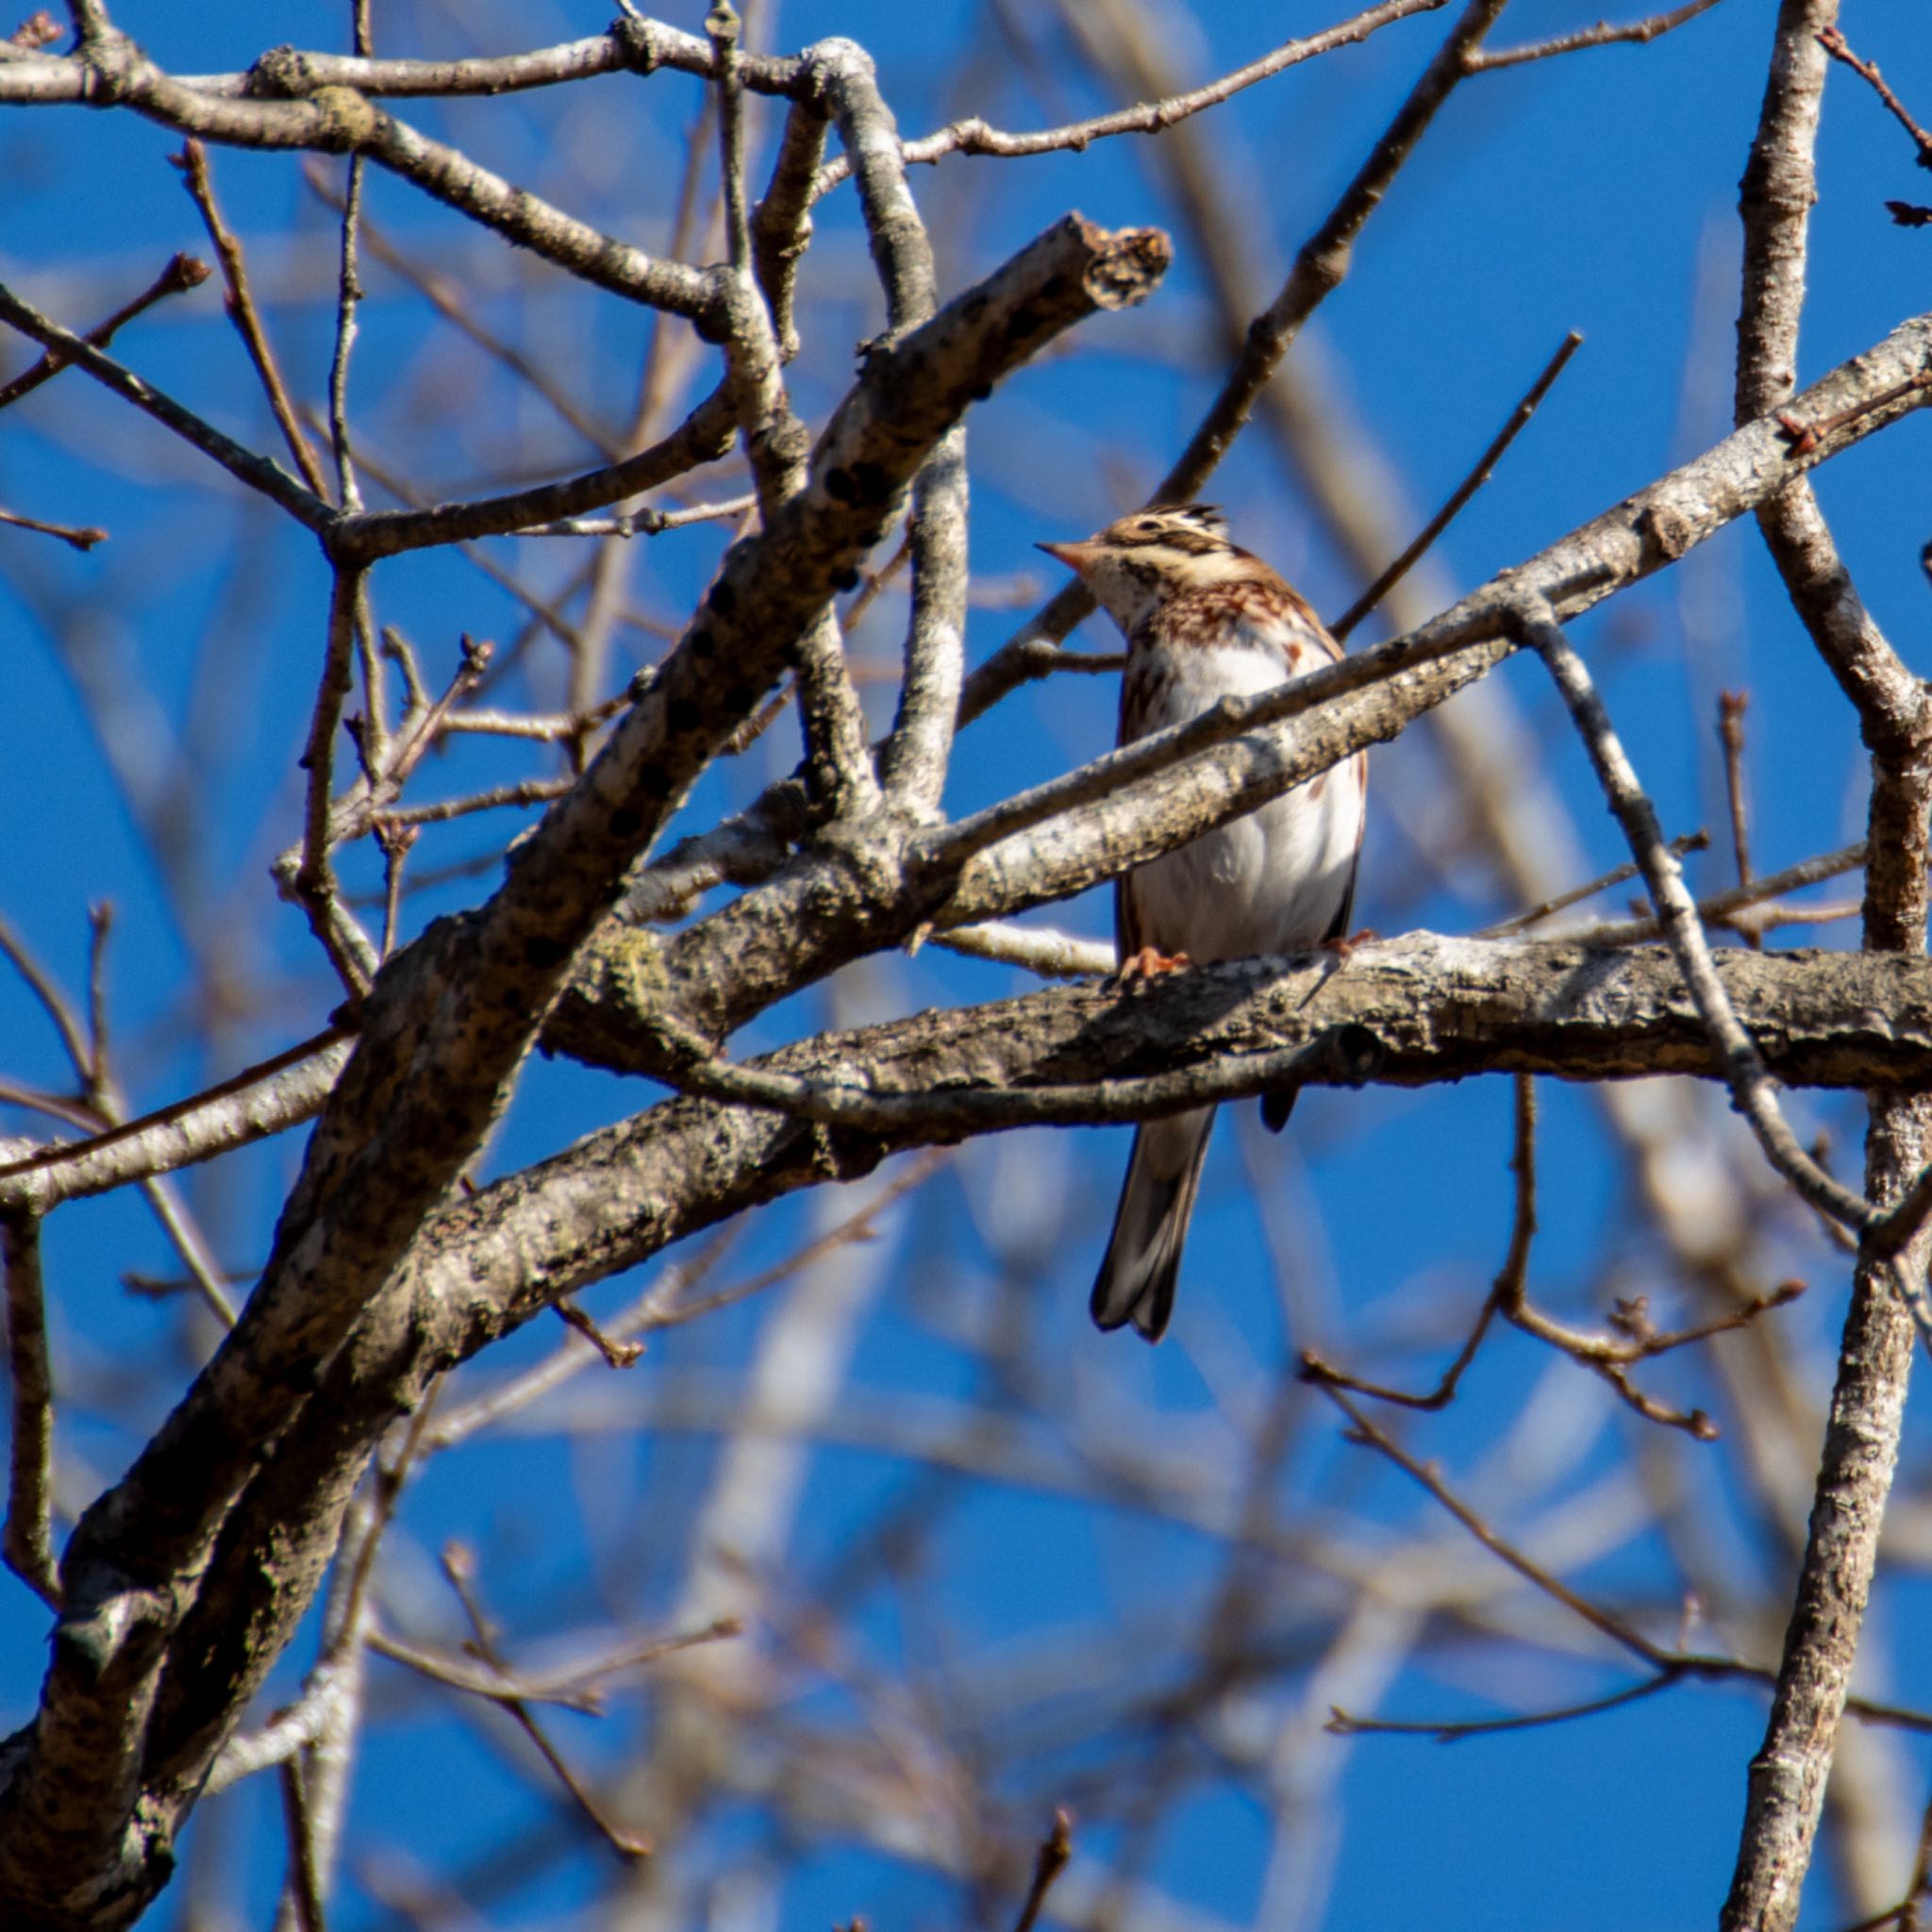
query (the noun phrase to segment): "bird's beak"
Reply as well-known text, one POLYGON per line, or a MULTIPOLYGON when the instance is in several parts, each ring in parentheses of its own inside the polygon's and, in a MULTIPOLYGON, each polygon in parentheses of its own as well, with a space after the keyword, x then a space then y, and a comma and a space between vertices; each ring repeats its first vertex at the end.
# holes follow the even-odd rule
POLYGON ((1036 546, 1079 575, 1084 575, 1087 568, 1099 555, 1100 547, 1095 541, 1087 541, 1064 543, 1041 542, 1036 546))

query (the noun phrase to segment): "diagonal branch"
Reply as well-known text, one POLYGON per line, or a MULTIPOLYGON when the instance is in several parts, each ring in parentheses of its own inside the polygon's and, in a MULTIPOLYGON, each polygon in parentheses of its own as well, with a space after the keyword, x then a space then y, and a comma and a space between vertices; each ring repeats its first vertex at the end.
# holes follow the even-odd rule
POLYGON ((322 531, 335 517, 334 506, 302 485, 272 460, 248 450, 78 335, 49 319, 0 283, 0 319, 58 355, 61 362, 74 364, 197 448, 249 487, 269 497, 308 528, 322 531))
MULTIPOLYGON (((1256 808, 1367 745, 1388 740, 1511 653, 1510 612, 1525 594, 1542 593, 1565 619, 1667 566, 1809 467, 1932 398, 1918 377, 1932 368, 1932 315, 1916 318, 1823 379, 1794 404, 1833 426, 1808 446, 1795 446, 1774 419, 1760 419, 1494 579, 1420 629, 1254 697, 1223 700, 1207 713, 914 841, 903 872, 829 854, 801 858, 651 951, 649 1009, 668 1009, 719 1039, 768 1004, 864 952, 902 943, 924 924, 973 924, 1078 892, 1256 808), (1293 734, 1265 728, 1298 720, 1293 734)), ((744 824, 727 849, 673 853, 679 869, 661 892, 666 908, 720 875, 755 877, 782 856, 773 842, 787 826, 744 824)), ((558 1017, 575 1027, 600 980, 631 976, 640 936, 614 937, 558 1017)), ((592 1037, 611 1024, 608 1008, 592 1037)))
MULTIPOLYGON (((1878 1090, 1870 1098, 1865 1194, 1880 1210, 1904 1201, 1905 1224, 1882 1220, 1858 1255, 1804 1555, 1765 1739, 1751 1766, 1740 1851, 1721 1923, 1727 1932, 1786 1932, 1795 1923, 1863 1624, 1898 1449, 1916 1315, 1922 1317, 1929 1242, 1913 1180, 1932 1157, 1932 1111, 1923 1095, 1878 1090)), ((1863 935, 1867 948, 1923 954, 1925 947, 1932 713, 1922 683, 1900 659, 1857 595, 1807 480, 1800 479, 1759 508, 1759 530, 1815 647, 1855 708, 1872 760, 1863 935)), ((1816 172, 1815 148, 1837 0, 1782 0, 1756 139, 1740 190, 1745 258, 1735 398, 1740 415, 1775 408, 1794 387, 1816 172)), ((1808 417, 1789 412, 1800 435, 1808 417)))
MULTIPOLYGON (((1501 13, 1504 0, 1473 0, 1323 224, 1303 245, 1289 276, 1271 306, 1250 323, 1240 356, 1187 446, 1151 495, 1152 503, 1184 502, 1196 496, 1227 453, 1302 326, 1347 275, 1355 241, 1448 96, 1466 75, 1468 59, 1501 13)), ((1041 647, 1057 645, 1096 607, 1091 592, 1077 580, 1064 589, 968 679, 961 700, 961 722, 970 723, 1042 667, 1041 647)))
POLYGON ((1735 1107, 1747 1121, 1772 1164, 1807 1205, 1854 1230, 1863 1230, 1874 1217, 1870 1205, 1831 1178, 1801 1146, 1778 1107, 1772 1078, 1756 1044, 1729 1004, 1677 858, 1669 851, 1654 807, 1639 782, 1586 668, 1544 602, 1524 602, 1519 612, 1522 638, 1541 656, 1584 741, 1600 783, 1645 880, 1668 942, 1705 1022, 1735 1107))
MULTIPOLYGON (((95 347, 106 347, 120 328, 159 301, 200 286, 211 273, 206 263, 182 253, 175 253, 148 288, 87 332, 85 340, 95 347)), ((0 408, 7 408, 47 382, 65 366, 65 358, 51 350, 22 374, 0 386, 0 408)))
POLYGON ((497 895, 473 914, 441 923, 386 964, 362 1008, 362 1033, 318 1124, 264 1274, 240 1323, 125 1477, 89 1508, 67 1549, 68 1603, 34 1727, 0 1761, 0 1893, 50 1925, 78 1923, 102 1887, 137 1906, 165 1880, 172 1837, 194 1802, 214 1755, 309 1602, 398 1376, 411 1380, 434 1356, 408 1337, 408 1292, 391 1276, 426 1217, 443 1204, 501 1110, 517 1070, 581 945, 614 900, 625 875, 723 741, 774 684, 787 653, 871 543, 921 464, 974 399, 1079 319, 1142 298, 1167 267, 1166 238, 1146 229, 1111 234, 1071 217, 871 361, 818 441, 805 482, 758 535, 735 545, 682 642, 650 678, 583 778, 519 847, 497 895), (305 1424, 327 1441, 321 1465, 284 1459, 276 1447, 305 1424), (339 1403, 310 1394, 317 1362, 350 1379, 339 1403), (242 1661, 215 1633, 243 1626, 255 1635, 242 1661), (274 1567, 260 1564, 264 1535, 280 1552, 274 1567), (118 1740, 111 1754, 98 1748, 104 1724, 118 1740))

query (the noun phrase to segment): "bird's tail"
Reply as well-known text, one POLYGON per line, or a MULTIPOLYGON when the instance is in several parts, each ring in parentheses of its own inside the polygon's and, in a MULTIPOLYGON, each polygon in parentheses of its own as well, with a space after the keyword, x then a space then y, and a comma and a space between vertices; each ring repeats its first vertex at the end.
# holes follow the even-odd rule
POLYGON ((1148 1341, 1157 1341, 1164 1332, 1172 1313, 1180 1257, 1194 1205, 1213 1116, 1211 1107, 1141 1126, 1137 1132, 1108 1249, 1095 1282, 1090 1305, 1092 1318, 1101 1330, 1113 1330, 1130 1322, 1148 1341))

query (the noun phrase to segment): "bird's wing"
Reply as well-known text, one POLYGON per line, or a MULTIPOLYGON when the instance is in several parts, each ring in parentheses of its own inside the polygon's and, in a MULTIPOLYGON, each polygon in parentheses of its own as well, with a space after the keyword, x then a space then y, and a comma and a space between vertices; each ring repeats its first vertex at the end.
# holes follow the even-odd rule
POLYGON ((1367 773, 1365 754, 1357 753, 1356 757, 1362 794, 1362 809, 1358 816, 1357 836, 1345 891, 1337 914, 1323 940, 1324 945, 1348 937, 1358 876, 1362 841, 1366 824, 1366 797, 1367 773))

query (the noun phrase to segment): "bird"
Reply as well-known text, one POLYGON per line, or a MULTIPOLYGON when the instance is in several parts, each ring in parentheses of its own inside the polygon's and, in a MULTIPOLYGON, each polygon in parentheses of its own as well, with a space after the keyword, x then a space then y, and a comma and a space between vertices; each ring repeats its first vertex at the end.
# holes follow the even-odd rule
MULTIPOLYGON (((1222 698, 1257 692, 1315 671, 1343 654, 1304 598, 1263 560, 1230 541, 1222 512, 1210 506, 1185 503, 1123 516, 1086 541, 1038 545, 1075 573, 1119 626, 1127 645, 1117 737, 1122 745, 1198 715, 1222 698)), ((1255 954, 1288 954, 1347 943, 1365 813, 1366 760, 1360 752, 1258 808, 1121 876, 1115 886, 1116 950, 1123 980, 1255 954)), ((1092 1320, 1105 1332, 1130 1324, 1150 1342, 1159 1341, 1171 1320, 1180 1262, 1215 1111, 1211 1106, 1143 1124, 1137 1130, 1109 1240, 1090 1300, 1092 1320)), ((1273 1132, 1286 1124, 1297 1089, 1264 1094, 1261 1117, 1273 1132)))

